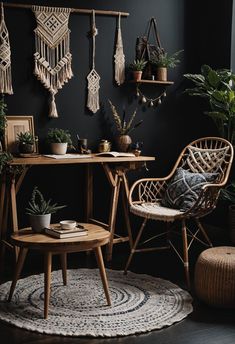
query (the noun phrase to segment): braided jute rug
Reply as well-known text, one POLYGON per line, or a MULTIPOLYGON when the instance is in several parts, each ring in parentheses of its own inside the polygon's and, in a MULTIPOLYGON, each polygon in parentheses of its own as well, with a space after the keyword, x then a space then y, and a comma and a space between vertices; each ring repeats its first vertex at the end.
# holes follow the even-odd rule
POLYGON ((11 302, 6 302, 11 282, 7 282, 0 286, 0 319, 21 328, 41 333, 71 336, 115 337, 147 332, 169 326, 184 319, 193 310, 191 297, 188 293, 169 281, 147 275, 128 272, 126 276, 120 271, 107 269, 107 273, 112 306, 107 306, 105 297, 98 269, 68 270, 68 285, 63 287, 61 270, 52 272, 51 294, 48 320, 43 319, 44 299, 44 274, 35 275, 19 280, 11 302))

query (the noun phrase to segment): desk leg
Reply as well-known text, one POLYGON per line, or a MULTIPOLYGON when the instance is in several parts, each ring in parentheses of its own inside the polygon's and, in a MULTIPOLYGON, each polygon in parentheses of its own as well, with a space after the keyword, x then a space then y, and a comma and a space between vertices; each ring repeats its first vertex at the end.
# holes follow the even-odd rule
POLYGON ((15 288, 17 281, 21 273, 25 259, 26 255, 28 251, 28 249, 26 248, 21 248, 19 254, 19 255, 15 269, 14 276, 12 282, 8 299, 9 303, 11 301, 15 288))
POLYGON ((85 218, 85 222, 89 223, 89 219, 93 218, 93 169, 91 164, 86 164, 86 201, 85 218))
POLYGON ((109 293, 108 281, 107 278, 104 264, 103 259, 101 247, 100 246, 93 249, 95 253, 96 258, 99 269, 102 282, 108 306, 111 306, 111 299, 109 293))
MULTIPOLYGON (((15 177, 12 177, 11 184, 11 188, 10 192, 11 198, 11 205, 12 215, 13 231, 14 233, 18 231, 18 222, 17 211, 16 196, 15 179, 15 177)), ((19 251, 18 247, 15 247, 15 256, 17 260, 18 256, 19 251)))
POLYGON ((3 220, 4 214, 4 209, 6 193, 6 176, 4 175, 3 174, 1 184, 0 186, 1 190, 0 197, 0 228, 1 234, 0 232, 0 237, 2 240, 2 231, 4 219, 3 220))
POLYGON ((51 277, 52 259, 52 253, 50 252, 46 252, 45 255, 44 260, 45 258, 45 264, 44 283, 44 318, 46 319, 48 318, 49 304, 50 295, 51 277))
POLYGON ((121 181, 117 174, 116 176, 115 174, 115 180, 116 182, 114 187, 113 188, 111 200, 111 207, 109 219, 109 223, 110 239, 108 244, 107 245, 107 257, 106 255, 107 261, 110 261, 112 259, 112 255, 113 245, 114 236, 116 221, 117 210, 119 194, 121 181))
POLYGON ((132 232, 131 227, 129 214, 128 199, 129 195, 129 191, 128 182, 125 174, 123 172, 123 183, 122 196, 122 200, 124 211, 125 220, 127 228, 128 233, 129 241, 130 248, 132 248, 133 244, 132 232))

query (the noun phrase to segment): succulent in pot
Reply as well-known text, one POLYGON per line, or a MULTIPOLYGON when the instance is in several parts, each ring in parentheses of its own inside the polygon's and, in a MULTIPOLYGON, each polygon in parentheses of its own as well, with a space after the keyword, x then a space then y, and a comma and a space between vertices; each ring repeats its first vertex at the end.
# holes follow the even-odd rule
POLYGON ((69 147, 73 147, 72 145, 72 141, 70 132, 67 130, 55 128, 50 128, 48 131, 46 141, 50 144, 51 152, 54 154, 66 154, 68 146, 69 147))
POLYGON ((142 77, 142 73, 147 63, 148 62, 143 59, 139 59, 141 60, 136 59, 130 64, 129 69, 133 71, 133 75, 134 81, 140 81, 142 77))
POLYGON ((27 131, 25 132, 20 132, 17 134, 18 148, 19 152, 22 153, 33 153, 35 150, 35 138, 33 134, 31 132, 27 131))
POLYGON ((37 232, 38 233, 43 232, 43 229, 49 227, 51 220, 51 214, 55 213, 59 210, 67 206, 65 205, 57 205, 57 203, 52 203, 51 198, 47 201, 45 200, 43 195, 42 194, 39 190, 37 186, 35 186, 32 193, 31 198, 26 209, 26 214, 30 215, 29 216, 31 226, 33 231, 37 232))

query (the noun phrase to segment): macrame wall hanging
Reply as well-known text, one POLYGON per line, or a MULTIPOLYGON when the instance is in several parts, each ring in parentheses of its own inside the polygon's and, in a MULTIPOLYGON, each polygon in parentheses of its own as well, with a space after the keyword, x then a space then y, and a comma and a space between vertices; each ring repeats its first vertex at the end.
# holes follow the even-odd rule
POLYGON ((96 113, 99 109, 99 91, 100 87, 99 80, 100 82, 100 77, 96 71, 95 68, 95 37, 98 33, 95 22, 95 12, 93 9, 92 14, 92 26, 91 30, 92 40, 92 68, 90 72, 87 77, 88 83, 88 91, 87 106, 91 112, 96 113))
POLYGON ((0 92, 3 93, 9 94, 13 94, 12 84, 11 69, 11 52, 10 47, 8 30, 7 29, 4 18, 4 11, 3 4, 1 1, 1 11, 0 32, 0 92))
POLYGON ((55 100, 55 95, 62 87, 73 75, 71 66, 72 56, 70 52, 70 30, 67 28, 71 10, 70 8, 56 8, 50 7, 32 6, 32 9, 35 15, 37 22, 37 28, 34 30, 35 34, 35 39, 36 51, 34 55, 35 61, 35 66, 34 73, 51 94, 51 101, 49 115, 49 117, 57 118, 58 116, 55 100))
POLYGON ((119 12, 118 20, 116 45, 116 49, 114 57, 115 73, 115 80, 119 86, 120 85, 123 84, 125 80, 125 56, 123 50, 123 45, 121 29, 121 15, 119 12))

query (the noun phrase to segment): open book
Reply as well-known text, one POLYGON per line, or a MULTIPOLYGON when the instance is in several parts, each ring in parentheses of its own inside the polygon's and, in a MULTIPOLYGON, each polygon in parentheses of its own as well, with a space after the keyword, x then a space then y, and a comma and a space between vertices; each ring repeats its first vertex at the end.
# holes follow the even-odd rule
POLYGON ((106 152, 96 153, 95 156, 101 156, 106 157, 104 156, 111 157, 135 157, 135 155, 133 153, 123 152, 109 151, 111 152, 106 152))

